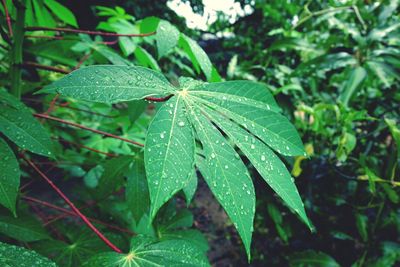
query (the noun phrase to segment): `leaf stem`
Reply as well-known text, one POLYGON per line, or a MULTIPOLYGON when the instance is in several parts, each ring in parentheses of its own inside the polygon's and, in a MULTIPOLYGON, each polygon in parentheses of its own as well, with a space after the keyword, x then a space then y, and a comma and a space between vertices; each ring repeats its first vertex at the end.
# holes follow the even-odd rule
POLYGON ((108 32, 96 31, 85 30, 68 28, 61 28, 41 27, 26 27, 25 30, 28 31, 56 31, 74 33, 82 33, 90 35, 114 36, 121 37, 144 37, 153 35, 157 32, 144 33, 140 34, 121 34, 108 32))
POLYGON ((110 153, 109 153, 92 148, 84 145, 69 141, 65 140, 66 139, 52 137, 52 139, 54 139, 60 141, 60 142, 75 146, 77 147, 84 148, 91 151, 96 153, 105 155, 109 157, 116 157, 117 155, 110 153))
POLYGON ((11 92, 16 98, 20 99, 21 93, 21 70, 20 65, 22 62, 23 54, 22 50, 23 46, 24 33, 25 15, 25 1, 23 0, 21 1, 15 1, 16 10, 16 22, 14 26, 13 38, 12 43, 12 48, 10 54, 10 70, 11 92))
POLYGON ((45 175, 33 162, 28 159, 22 154, 21 154, 23 159, 49 184, 57 193, 70 207, 76 215, 80 217, 83 221, 101 240, 108 246, 116 252, 118 253, 122 253, 122 251, 117 247, 102 234, 90 221, 86 216, 81 213, 64 193, 45 175))
POLYGON ((33 67, 39 69, 51 71, 60 73, 65 74, 67 74, 71 72, 68 70, 63 69, 51 66, 44 65, 33 62, 27 61, 25 62, 23 62, 19 65, 26 67, 33 67))
POLYGON ((121 137, 117 136, 107 132, 102 131, 87 127, 86 126, 71 122, 55 117, 50 116, 45 114, 40 114, 36 113, 32 115, 36 116, 34 117, 42 118, 55 121, 72 126, 82 129, 90 131, 96 133, 113 138, 126 142, 127 142, 140 147, 144 147, 144 144, 134 141, 121 137))
MULTIPOLYGON (((66 215, 76 217, 80 217, 75 213, 67 209, 54 205, 48 202, 44 201, 31 197, 27 196, 23 196, 22 198, 28 201, 36 203, 46 207, 48 207, 61 212, 66 215)), ((87 217, 85 217, 89 220, 95 223, 97 223, 108 227, 109 228, 113 229, 133 235, 134 233, 128 229, 118 227, 93 218, 87 217)), ((50 223, 48 222, 45 224, 47 225, 50 223)))
POLYGON ((9 37, 12 38, 13 36, 13 32, 12 27, 11 20, 8 10, 6 2, 6 0, 2 0, 3 5, 6 17, 6 19, 8 27, 9 37))
POLYGON ((173 95, 171 94, 172 95, 167 95, 169 96, 159 98, 155 97, 146 97, 145 99, 149 101, 158 102, 164 102, 170 99, 173 95))

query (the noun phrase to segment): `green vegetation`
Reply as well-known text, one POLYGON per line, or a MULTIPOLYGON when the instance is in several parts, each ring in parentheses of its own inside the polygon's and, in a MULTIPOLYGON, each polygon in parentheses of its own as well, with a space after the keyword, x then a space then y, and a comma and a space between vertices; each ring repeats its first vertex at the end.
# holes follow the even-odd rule
MULTIPOLYGON (((190 18, 179 17, 179 8, 169 9, 177 1, 125 1, 121 7, 109 0, 108 5, 50 0, 2 0, 0 24, 0 242, 0 262, 8 266, 267 266, 396 266, 400 261, 400 211, 399 207, 400 119, 400 21, 398 0, 374 1, 231 1, 237 13, 229 15, 221 11, 207 23, 207 31, 187 27, 190 18)), ((206 1, 182 1, 200 15, 210 15, 206 1)))

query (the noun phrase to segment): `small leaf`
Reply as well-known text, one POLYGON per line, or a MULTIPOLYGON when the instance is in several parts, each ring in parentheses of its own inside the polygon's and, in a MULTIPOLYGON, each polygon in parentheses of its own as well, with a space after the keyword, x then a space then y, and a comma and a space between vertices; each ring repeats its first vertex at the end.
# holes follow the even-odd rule
POLYGON ((10 210, 16 217, 16 199, 18 194, 20 181, 20 171, 18 162, 12 150, 2 138, 0 138, 0 171, 1 169, 0 178, 0 204, 10 210))
POLYGON ((176 46, 178 42, 180 33, 176 27, 172 25, 168 22, 164 20, 161 20, 158 24, 158 26, 156 36, 158 54, 158 58, 160 58, 167 54, 170 50, 176 46))
POLYGON ((321 252, 310 250, 306 251, 293 254, 289 256, 289 267, 310 266, 331 267, 340 267, 340 265, 330 256, 322 252, 321 252))
POLYGON ((103 165, 104 171, 102 175, 99 180, 98 186, 96 188, 95 194, 98 199, 101 199, 109 195, 123 185, 123 178, 125 174, 128 169, 129 165, 134 159, 130 156, 120 156, 122 157, 117 157, 109 160, 103 165))
POLYGON ((138 224, 139 221, 145 213, 149 212, 149 194, 147 182, 145 174, 145 169, 142 155, 135 158, 134 162, 131 167, 127 173, 127 182, 125 194, 127 204, 129 208, 132 213, 135 220, 138 224))
POLYGON ((159 71, 160 71, 160 67, 159 67, 157 62, 153 57, 152 55, 148 53, 145 49, 139 46, 135 49, 134 55, 139 62, 139 63, 145 67, 149 67, 154 70, 159 71))
POLYGON ((78 25, 75 17, 73 13, 67 8, 56 1, 54 0, 46 0, 44 1, 47 7, 61 20, 67 24, 72 25, 70 26, 78 27, 78 25))
POLYGON ((239 155, 235 151, 210 121, 202 114, 197 109, 190 113, 197 135, 202 143, 205 159, 197 158, 196 163, 205 180, 213 193, 219 202, 224 208, 230 218, 233 222, 240 235, 246 250, 249 260, 250 258, 250 252, 251 238, 253 230, 253 222, 255 211, 255 194, 253 184, 246 167, 240 159, 239 155))
POLYGON ((147 134, 144 155, 151 202, 151 217, 153 218, 160 207, 178 191, 184 188, 187 184, 192 173, 194 163, 194 138, 192 133, 192 129, 186 118, 186 113, 184 104, 182 100, 182 96, 178 95, 173 97, 160 108, 150 125, 147 134))
POLYGON ((32 218, 24 215, 17 218, 8 217, 4 216, 0 216, 0 232, 14 239, 25 242, 30 242, 44 239, 48 239, 49 237, 44 230, 39 222, 32 218))
POLYGON ((191 60, 194 67, 199 74, 201 68, 201 70, 202 70, 208 80, 211 80, 212 76, 212 64, 209 58, 202 48, 195 41, 183 34, 181 34, 181 36, 179 40, 179 44, 184 50, 188 55, 191 60))
POLYGON ((44 267, 58 267, 55 263, 44 257, 31 250, 20 247, 15 246, 0 242, 0 265, 10 267, 33 267, 37 266, 44 267))
POLYGON ((59 93, 63 95, 83 100, 98 102, 109 103, 142 99, 149 96, 162 95, 164 96, 175 90, 165 77, 161 73, 142 67, 105 65, 95 65, 76 70, 41 90, 37 93, 59 93))
POLYGON ((207 258, 203 252, 197 248, 197 246, 184 240, 176 239, 170 240, 170 239, 158 241, 153 238, 141 236, 137 236, 132 239, 130 252, 127 254, 121 254, 113 252, 101 253, 91 258, 83 267, 118 267, 135 266, 139 267, 156 266, 191 266, 195 267, 202 266, 209 266, 207 258))
POLYGON ((53 156, 52 149, 53 151, 52 143, 49 135, 43 127, 32 115, 28 108, 26 107, 20 102, 10 95, 0 98, 0 100, 5 100, 5 104, 0 101, 0 131, 21 148, 25 149, 37 154, 45 156, 53 156))
POLYGON ((342 92, 339 97, 339 100, 346 106, 348 106, 348 104, 355 92, 355 91, 360 85, 366 77, 367 74, 364 68, 359 66, 352 70, 346 82, 342 92))

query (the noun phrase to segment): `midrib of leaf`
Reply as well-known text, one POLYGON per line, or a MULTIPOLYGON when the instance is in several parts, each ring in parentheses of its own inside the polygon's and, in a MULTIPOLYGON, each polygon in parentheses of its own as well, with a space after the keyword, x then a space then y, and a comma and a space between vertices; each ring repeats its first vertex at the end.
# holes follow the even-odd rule
MULTIPOLYGON (((223 107, 206 100, 199 97, 193 96, 191 97, 195 98, 200 102, 201 102, 209 106, 219 110, 223 110, 228 114, 230 118, 236 121, 234 117, 239 117, 243 120, 249 120, 249 119, 243 116, 238 113, 235 113, 226 108, 223 107)), ((251 121, 255 124, 264 129, 265 129, 265 131, 279 139, 284 140, 292 145, 300 149, 297 145, 291 142, 289 141, 291 140, 281 138, 279 134, 277 134, 269 129, 264 127, 264 126, 257 123, 257 122, 251 121)), ((284 132, 289 131, 290 130, 288 130, 280 132, 280 134, 284 132)), ((266 117, 258 117, 261 118, 268 118, 266 117)), ((269 124, 269 126, 273 125, 275 124, 269 124)), ((271 147, 271 146, 272 145, 268 144, 267 145, 271 147)), ((258 136, 260 135, 254 134, 258 136)))
POLYGON ((51 152, 46 148, 47 147, 45 147, 38 141, 34 138, 33 138, 31 134, 26 131, 22 128, 17 125, 17 124, 13 122, 8 120, 1 115, 1 114, 0 112, 0 116, 7 122, 23 132, 28 136, 26 137, 30 137, 30 138, 33 142, 37 144, 45 151, 51 152))
MULTIPOLYGON (((181 96, 181 95, 178 94, 176 102, 175 102, 173 115, 170 132, 169 131, 169 136, 167 146, 162 168, 160 181, 160 185, 165 178, 164 175, 166 163, 166 161, 170 147, 173 130, 176 126, 175 127, 175 122, 177 114, 178 103, 181 96)), ((154 202, 157 203, 158 201, 159 195, 161 188, 161 186, 159 186, 157 190, 156 197, 154 202)), ((155 216, 153 206, 152 208, 152 216, 150 217, 154 217, 155 216)), ((167 102, 164 104, 166 105, 169 103, 167 102)), ((177 140, 178 142, 180 141, 178 140, 177 140)))
MULTIPOLYGON (((203 132, 207 139, 212 149, 213 153, 217 154, 219 153, 215 153, 215 151, 213 143, 210 138, 206 133, 206 132, 203 127, 202 124, 196 115, 196 112, 193 110, 191 105, 187 102, 185 100, 185 103, 187 103, 187 107, 194 111, 190 113, 194 115, 192 116, 197 122, 200 127, 201 127, 203 132)), ((222 173, 225 181, 228 186, 230 195, 234 203, 234 206, 237 214, 240 214, 240 210, 238 208, 235 197, 233 196, 231 187, 225 174, 225 172, 222 168, 222 164, 220 164, 219 157, 216 157, 218 161, 218 165, 221 170, 222 173)), ((240 221, 241 227, 243 229, 245 229, 241 216, 238 216, 240 221)), ((247 236, 246 231, 243 231, 246 240, 250 245, 250 241, 247 236)), ((215 169, 214 175, 216 178, 216 171, 215 169)), ((191 102, 194 104, 192 101, 191 102)), ((248 253, 249 255, 249 250, 248 253)))

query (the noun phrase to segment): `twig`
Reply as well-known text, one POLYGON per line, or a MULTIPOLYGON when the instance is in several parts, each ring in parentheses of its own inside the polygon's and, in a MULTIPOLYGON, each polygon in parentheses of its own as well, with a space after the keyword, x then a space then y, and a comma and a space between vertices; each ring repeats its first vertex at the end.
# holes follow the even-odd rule
POLYGON ((75 146, 82 148, 88 149, 89 150, 93 152, 105 155, 109 157, 116 157, 117 155, 110 153, 109 153, 92 148, 84 145, 72 142, 65 140, 66 139, 52 137, 52 139, 58 140, 58 141, 75 146))
POLYGON ((13 34, 11 20, 5 0, 2 0, 3 6, 5 11, 6 19, 8 27, 9 37, 13 38, 13 34))
POLYGON ((86 216, 81 213, 64 193, 45 175, 33 162, 28 159, 22 154, 21 153, 22 158, 44 179, 57 193, 70 207, 76 215, 80 217, 89 228, 108 246, 116 252, 118 253, 122 253, 123 252, 110 241, 91 223, 86 216))
POLYGON ((50 116, 43 114, 36 114, 38 113, 34 114, 33 115, 39 118, 44 118, 50 120, 56 121, 61 123, 69 125, 86 130, 96 133, 106 136, 114 138, 122 141, 127 142, 140 147, 144 147, 144 144, 140 143, 121 137, 102 131, 87 127, 86 126, 71 122, 55 117, 50 116))
POLYGON ((139 34, 121 34, 108 32, 96 31, 84 30, 68 28, 61 28, 41 27, 26 27, 25 30, 28 31, 58 31, 63 32, 78 33, 82 33, 90 35, 114 36, 119 37, 142 37, 154 35, 156 32, 147 33, 139 34))
POLYGON ((25 38, 31 38, 44 39, 61 40, 73 40, 71 39, 65 39, 64 37, 60 36, 52 36, 36 35, 24 35, 25 38))
POLYGON ((27 61, 25 62, 24 62, 20 65, 27 67, 34 67, 34 68, 46 70, 60 73, 65 74, 67 74, 71 72, 68 70, 63 69, 51 66, 43 65, 33 62, 27 61))
POLYGON ((74 69, 79 69, 84 62, 93 54, 94 50, 92 48, 89 53, 84 55, 80 60, 74 69))
MULTIPOLYGON (((36 203, 46 207, 48 207, 59 211, 66 215, 76 217, 80 217, 75 213, 67 209, 54 205, 48 202, 37 199, 32 197, 24 196, 22 198, 28 201, 36 203)), ((112 225, 96 219, 88 217, 85 217, 89 220, 95 223, 97 223, 108 227, 109 228, 113 229, 133 235, 134 233, 128 229, 126 229, 116 226, 112 225)), ((46 225, 50 224, 49 223, 48 221, 45 225, 46 225)))

